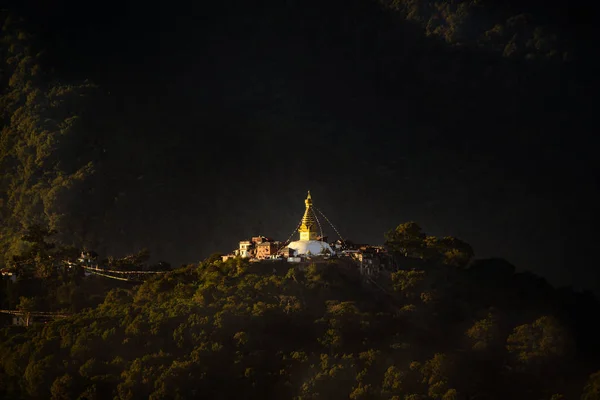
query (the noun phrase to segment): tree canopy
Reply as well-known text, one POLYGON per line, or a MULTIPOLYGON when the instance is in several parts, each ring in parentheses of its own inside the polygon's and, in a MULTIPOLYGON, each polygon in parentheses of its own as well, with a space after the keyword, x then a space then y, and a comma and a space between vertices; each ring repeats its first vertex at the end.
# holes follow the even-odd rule
MULTIPOLYGON (((499 260, 479 260, 469 266, 452 267, 444 257, 432 259, 422 267, 386 271, 366 281, 354 263, 340 258, 296 267, 281 261, 248 262, 240 257, 223 262, 213 256, 200 263, 181 267, 137 285, 115 283, 105 284, 107 278, 96 276, 85 278, 75 272, 48 276, 30 275, 6 286, 18 309, 29 312, 44 307, 53 310, 73 310, 73 316, 27 327, 9 327, 0 331, 0 393, 7 398, 155 399, 192 398, 244 398, 347 399, 451 399, 480 397, 488 399, 577 398, 594 399, 600 356, 600 348, 593 346, 598 328, 577 328, 581 322, 572 319, 574 310, 598 310, 598 302, 572 292, 574 301, 564 302, 564 292, 551 288, 542 302, 525 294, 536 289, 537 282, 511 270, 505 273, 505 284, 490 286, 487 277, 497 273, 499 260), (44 290, 36 289, 37 297, 22 296, 37 283, 44 283, 44 290)), ((396 231, 427 239, 412 222, 396 231)), ((27 238, 44 244, 48 233, 32 232, 27 238)), ((143 262, 146 251, 127 258, 143 262)))
POLYGON ((0 217, 0 265, 7 258, 20 252, 25 244, 20 238, 24 230, 35 225, 51 229, 60 228, 63 217, 68 212, 64 194, 92 173, 92 164, 85 161, 77 151, 77 143, 81 141, 82 127, 80 116, 86 108, 86 99, 95 91, 95 86, 88 82, 73 84, 61 83, 45 72, 41 65, 42 53, 33 50, 30 35, 19 27, 19 21, 7 16, 2 26, 0 58, 0 121, 1 125, 0 136, 0 217))

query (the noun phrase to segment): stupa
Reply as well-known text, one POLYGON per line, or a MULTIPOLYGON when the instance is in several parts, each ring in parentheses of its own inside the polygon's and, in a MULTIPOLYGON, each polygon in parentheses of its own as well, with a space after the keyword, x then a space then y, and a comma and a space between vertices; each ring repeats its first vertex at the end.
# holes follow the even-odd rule
POLYGON ((328 243, 322 241, 317 239, 317 224, 316 219, 312 205, 312 199, 309 191, 306 199, 305 200, 305 207, 306 207, 299 230, 300 236, 298 241, 293 241, 289 243, 288 248, 294 251, 294 256, 304 256, 331 255, 335 253, 328 243))

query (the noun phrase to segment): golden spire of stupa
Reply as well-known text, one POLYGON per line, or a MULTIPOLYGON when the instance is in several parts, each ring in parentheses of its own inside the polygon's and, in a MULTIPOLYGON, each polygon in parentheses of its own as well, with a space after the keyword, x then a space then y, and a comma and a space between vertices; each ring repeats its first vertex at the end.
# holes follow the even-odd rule
POLYGON ((302 219, 302 223, 299 229, 300 235, 300 240, 317 240, 316 224, 314 216, 314 212, 312 208, 312 199, 309 191, 306 199, 305 200, 305 204, 306 208, 302 219))

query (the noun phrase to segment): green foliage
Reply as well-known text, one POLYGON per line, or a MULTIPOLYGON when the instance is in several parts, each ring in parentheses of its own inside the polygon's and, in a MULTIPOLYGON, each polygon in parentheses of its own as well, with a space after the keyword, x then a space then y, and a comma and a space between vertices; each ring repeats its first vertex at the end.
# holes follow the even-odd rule
POLYGON ((408 271, 400 270, 391 274, 392 283, 393 283, 394 290, 401 292, 408 298, 416 298, 422 289, 426 274, 425 271, 419 270, 412 270, 408 271))
POLYGON ((108 265, 110 269, 121 270, 144 270, 144 265, 150 257, 150 253, 148 249, 142 249, 136 253, 120 258, 116 259, 110 256, 108 260, 108 265))
POLYGON ((17 310, 25 311, 27 312, 32 311, 38 309, 38 301, 34 298, 32 298, 20 297, 19 302, 16 307, 17 310))
POLYGON ((490 349, 494 344, 499 342, 500 335, 498 323, 491 313, 485 318, 477 321, 467 330, 466 335, 472 340, 472 349, 481 351, 490 349))
POLYGON ((431 398, 438 399, 450 399, 456 395, 456 390, 448 387, 449 383, 449 379, 448 376, 452 368, 452 365, 447 356, 443 354, 435 354, 434 357, 426 362, 421 369, 421 373, 423 377, 423 383, 428 386, 428 394, 431 398))
POLYGON ((20 254, 13 256, 9 263, 14 270, 22 274, 28 275, 30 274, 39 279, 46 279, 56 273, 57 269, 62 268, 65 260, 74 260, 77 256, 77 250, 73 248, 57 245, 53 239, 56 231, 45 228, 38 225, 34 225, 25 229, 21 238, 21 242, 26 245, 20 254))
POLYGON ((582 395, 581 400, 600 400, 600 371, 599 371, 590 375, 590 376, 586 384, 582 395))
POLYGON ((1 38, 0 69, 3 73, 0 82, 0 120, 2 124, 0 132, 0 217, 2 223, 0 230, 0 265, 13 255, 20 253, 27 245, 21 241, 21 233, 28 227, 37 225, 51 229, 60 228, 63 217, 67 213, 65 195, 92 172, 92 165, 71 154, 69 158, 65 158, 67 151, 73 152, 73 138, 83 134, 79 116, 86 104, 86 100, 96 88, 88 82, 72 85, 55 82, 41 70, 41 53, 36 53, 32 48, 30 35, 20 29, 18 21, 8 17, 4 22, 1 38))
POLYGON ((474 256, 474 252, 470 245, 454 237, 444 237, 436 242, 435 245, 429 247, 435 247, 438 252, 442 255, 443 263, 449 265, 457 267, 465 267, 474 256))
POLYGON ((421 258, 423 254, 422 250, 425 246, 424 242, 427 236, 422 232, 421 227, 414 222, 408 222, 399 225, 393 230, 388 231, 385 236, 386 240, 386 245, 393 251, 399 252, 406 256, 421 258))
POLYGON ((73 378, 69 374, 65 374, 54 381, 51 387, 50 394, 51 392, 51 400, 68 400, 73 398, 76 394, 73 390, 73 378))
POLYGON ((515 328, 513 332, 507 339, 507 348, 509 352, 517 357, 518 361, 524 364, 532 364, 536 363, 547 362, 552 358, 562 356, 567 349, 568 343, 567 333, 555 318, 548 316, 544 316, 535 320, 533 323, 521 325, 515 328))
MULTIPOLYGON (((535 392, 550 398, 553 393, 573 393, 572 384, 558 380, 548 381, 548 394, 535 379, 521 380, 522 372, 548 373, 556 370, 540 367, 552 362, 565 363, 566 332, 555 317, 542 317, 529 324, 503 328, 497 310, 485 310, 484 306, 465 308, 453 288, 468 291, 468 271, 460 270, 463 275, 439 275, 434 271, 399 271, 388 277, 380 277, 380 285, 396 288, 382 303, 380 286, 365 287, 365 283, 345 276, 343 264, 333 263, 288 267, 286 273, 273 273, 273 263, 250 263, 242 258, 223 262, 216 259, 174 270, 134 288, 111 290, 99 306, 87 309, 69 318, 31 327, 25 333, 3 332, 0 337, 0 392, 16 397, 152 399, 205 397, 212 398, 245 398, 348 399, 458 399, 465 393, 494 393, 497 389, 507 398, 528 399, 535 392), (436 301, 406 305, 406 298, 421 299, 425 283, 436 288, 436 301), (475 321, 466 327, 452 319, 459 308, 466 314, 458 319, 475 321), (399 311, 395 303, 413 308, 410 312, 399 311)), ((584 391, 585 400, 596 399, 598 374, 592 375, 584 391)), ((30 310, 40 306, 24 296, 18 307, 30 310)))
POLYGON ((506 57, 516 57, 530 60, 540 58, 561 60, 566 59, 566 51, 563 44, 549 28, 538 23, 528 14, 518 14, 509 16, 485 1, 473 0, 457 2, 444 0, 429 2, 418 0, 379 0, 385 7, 401 13, 407 20, 419 23, 424 30, 426 35, 440 38, 449 44, 460 46, 482 47, 499 53, 506 57))
POLYGON ((474 255, 473 249, 466 243, 456 238, 452 237, 437 238, 432 236, 428 236, 424 233, 419 225, 414 222, 408 222, 399 225, 394 229, 389 231, 385 234, 386 246, 389 250, 406 258, 420 259, 426 261, 434 263, 457 267, 465 267, 474 255))

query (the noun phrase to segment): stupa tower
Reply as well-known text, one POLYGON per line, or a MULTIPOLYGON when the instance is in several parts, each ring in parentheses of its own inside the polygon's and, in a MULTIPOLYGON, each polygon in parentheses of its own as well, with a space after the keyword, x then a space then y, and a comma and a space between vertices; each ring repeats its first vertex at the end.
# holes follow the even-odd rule
POLYGON ((305 200, 305 212, 302 218, 300 226, 298 230, 300 233, 300 237, 298 241, 294 241, 288 244, 288 248, 293 251, 294 256, 313 256, 329 254, 334 254, 333 249, 327 243, 317 239, 317 232, 318 220, 313 209, 313 202, 309 191, 307 197, 305 200))
POLYGON ((317 240, 317 229, 315 220, 314 216, 314 212, 312 208, 312 199, 309 190, 307 197, 305 200, 305 212, 303 216, 301 225, 299 229, 300 237, 300 241, 317 240))

